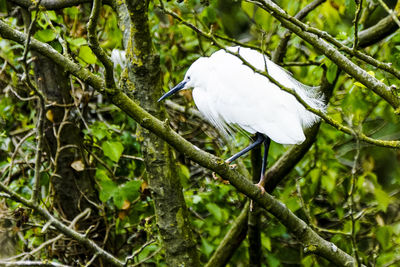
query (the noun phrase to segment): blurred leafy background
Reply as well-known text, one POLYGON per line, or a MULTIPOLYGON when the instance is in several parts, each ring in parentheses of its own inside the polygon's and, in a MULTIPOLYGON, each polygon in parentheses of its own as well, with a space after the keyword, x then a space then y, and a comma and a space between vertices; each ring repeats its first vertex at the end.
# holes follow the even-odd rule
MULTIPOLYGON (((400 199, 400 151, 358 142, 354 136, 344 134, 322 122, 315 144, 272 194, 310 225, 323 237, 349 253, 353 253, 351 238, 354 231, 359 256, 370 266, 400 266, 400 199), (353 194, 355 229, 351 230, 350 201, 351 184, 354 177, 356 182, 353 194)), ((128 255, 132 249, 138 249, 145 241, 158 236, 152 203, 146 181, 146 174, 140 149, 141 139, 135 134, 137 123, 90 88, 82 88, 79 80, 72 78, 73 96, 77 105, 73 111, 76 124, 83 130, 84 146, 94 175, 98 196, 99 215, 109 227, 106 249, 120 257, 128 255)), ((12 91, 24 97, 31 96, 20 84, 22 69, 20 61, 24 47, 0 38, 0 65, 5 66, 0 72, 0 161, 1 179, 17 192, 28 197, 32 190, 33 172, 32 167, 35 151, 35 135, 30 135, 22 145, 18 154, 12 154, 24 136, 35 128, 37 113, 32 101, 21 101, 12 91)), ((177 165, 201 253, 201 261, 206 262, 216 248, 243 207, 246 199, 230 185, 214 180, 211 173, 177 153, 177 165)), ((230 0, 189 0, 165 2, 167 7, 206 32, 211 32, 257 46, 268 52, 273 51, 278 45, 285 30, 270 14, 246 2, 230 0)), ((337 120, 374 138, 395 140, 400 138, 399 119, 386 102, 349 76, 341 72, 328 107, 328 114, 337 120)), ((208 56, 217 49, 213 44, 160 10, 157 2, 150 4, 150 24, 154 45, 161 58, 163 87, 166 91, 181 80, 190 64, 200 56, 208 56)), ((103 68, 87 44, 86 22, 90 13, 90 5, 81 5, 56 11, 41 11, 38 20, 39 27, 34 37, 62 51, 57 35, 63 36, 72 57, 83 66, 101 75, 103 68)), ((304 252, 299 244, 276 219, 264 211, 262 218, 262 247, 265 266, 329 266, 328 262, 314 255, 304 252)), ((318 86, 324 68, 328 68, 328 79, 333 80, 338 71, 336 66, 307 43, 293 34, 282 64, 288 65, 292 62, 308 62, 307 66, 286 66, 296 78, 306 84, 318 86)), ((310 13, 306 19, 309 24, 330 33, 338 39, 352 41, 354 32, 353 21, 356 3, 350 0, 328 0, 310 13)), ((232 154, 226 143, 213 128, 196 116, 168 109, 173 129, 198 147, 224 158, 232 154)), ((12 232, 17 252, 28 250, 44 242, 45 235, 39 231, 44 222, 37 218, 25 225, 19 204, 8 200, 0 206, 0 213, 7 219, 2 228, 12 232)), ((110 6, 101 8, 98 37, 102 47, 111 53, 111 49, 122 49, 122 33, 118 27, 116 15, 110 6)), ((400 34, 397 32, 364 50, 373 57, 400 67, 400 34)), ((229 266, 248 266, 248 243, 244 240, 230 261, 229 266)), ((51 168, 43 172, 41 195, 45 204, 52 205, 51 168)), ((292 16, 311 1, 275 1, 292 16)), ((399 86, 398 80, 359 61, 362 67, 387 84, 399 86)), ((388 14, 378 5, 371 13, 362 18, 363 27, 367 27, 388 14)), ((268 161, 272 165, 289 147, 273 143, 268 161)), ((194 107, 190 92, 183 92, 171 100, 185 107, 194 107)), ((139 261, 158 249, 161 244, 157 242, 146 247, 138 256, 139 261)), ((238 134, 234 140, 228 140, 238 149, 248 143, 248 137, 238 134)), ((54 249, 41 252, 40 258, 58 259, 63 257, 54 249)), ((9 24, 22 29, 19 16, 2 16, 9 24)), ((0 14, 9 14, 12 10, 5 0, 0 0, 0 14)), ((163 254, 159 253, 150 260, 157 266, 165 266, 163 254)), ((250 157, 246 157, 243 164, 251 171, 250 157)), ((7 256, 9 252, 4 245, 0 255, 7 256)), ((76 161, 74 169, 79 171, 82 162, 76 161)), ((386 1, 392 9, 397 1, 386 1)), ((118 67, 118 78, 123 68, 118 67)), ((364 1, 366 6, 373 1, 364 1)))

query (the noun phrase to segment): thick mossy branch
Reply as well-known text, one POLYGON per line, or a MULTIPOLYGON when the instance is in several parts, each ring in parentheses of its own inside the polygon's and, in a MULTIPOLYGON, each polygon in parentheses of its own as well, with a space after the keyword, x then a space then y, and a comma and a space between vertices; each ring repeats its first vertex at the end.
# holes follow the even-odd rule
POLYGON ((370 45, 375 44, 396 31, 399 27, 395 22, 392 17, 392 16, 389 15, 381 20, 379 22, 368 28, 359 32, 359 47, 366 47, 370 45))
MULTIPOLYGON (((371 138, 362 133, 355 132, 353 129, 342 124, 330 117, 320 110, 315 109, 309 106, 293 89, 286 87, 281 84, 275 79, 266 71, 261 71, 253 66, 246 60, 237 52, 233 52, 229 50, 223 45, 217 41, 213 35, 206 33, 198 28, 192 24, 186 21, 177 14, 169 10, 164 9, 165 12, 180 21, 185 25, 213 42, 215 46, 225 50, 226 52, 235 56, 241 60, 243 64, 251 68, 254 72, 266 77, 267 78, 281 89, 293 95, 306 109, 324 119, 324 121, 334 127, 338 130, 351 135, 357 135, 360 140, 379 146, 387 147, 392 148, 400 148, 400 141, 392 140, 383 140, 371 138)), ((373 77, 362 70, 364 72, 371 78, 379 82, 382 86, 386 87, 387 86, 377 80, 373 77)), ((399 108, 394 112, 400 112, 400 108, 399 108)), ((390 95, 394 97, 394 96, 390 91, 390 95)), ((351 61, 349 62, 354 65, 351 61)))
MULTIPOLYGON (((291 33, 289 30, 286 30, 283 35, 283 37, 280 42, 278 46, 274 51, 272 54, 271 59, 274 63, 278 63, 282 61, 284 56, 285 56, 287 45, 290 39, 291 33)), ((320 5, 326 1, 327 0, 315 0, 309 4, 301 10, 294 17, 300 20, 304 18, 312 11, 320 5)))
MULTIPOLYGON (((151 191, 159 234, 165 254, 165 261, 168 266, 189 266, 193 267, 200 266, 199 254, 196 248, 196 238, 191 227, 189 214, 183 194, 183 190, 177 170, 177 166, 172 149, 163 139, 142 127, 137 127, 136 135, 141 137, 141 150, 145 160, 146 174, 146 180, 151 191)), ((121 89, 154 116, 163 119, 167 118, 165 108, 157 102, 162 93, 160 58, 153 48, 149 22, 148 8, 149 0, 118 2, 116 5, 120 29, 126 29, 123 40, 128 58, 128 65, 125 71, 127 83, 121 84, 121 89)))
MULTIPOLYGON (((112 102, 141 125, 166 141, 177 150, 202 166, 215 172, 226 179, 241 192, 255 201, 278 219, 295 236, 301 241, 307 251, 317 254, 340 266, 353 266, 355 261, 353 257, 338 248, 332 243, 325 240, 317 234, 303 221, 294 214, 283 204, 267 193, 262 194, 259 188, 237 172, 233 170, 221 159, 204 151, 193 145, 171 129, 170 127, 150 114, 139 106, 125 94, 119 90, 111 91, 107 95, 112 102)), ((94 89, 104 93, 108 91, 103 89, 105 85, 105 81, 77 64, 66 58, 60 54, 50 46, 33 39, 31 40, 31 48, 47 56, 77 77, 91 85, 94 89)), ((4 22, 0 21, 0 34, 3 38, 12 40, 17 42, 23 44, 25 40, 25 35, 11 28, 4 22)), ((65 234, 77 240, 81 240, 81 236, 73 234, 66 226, 63 225, 56 228, 61 228, 66 227, 68 231, 64 228, 65 234)), ((53 217, 46 211, 41 214, 50 220, 53 217)), ((83 239, 82 243, 86 245, 92 245, 88 239, 83 239)), ((10 194, 9 190, 3 187, 2 190, 10 194)), ((30 207, 30 202, 21 202, 30 207)))
POLYGON ((392 68, 386 63, 378 63, 372 58, 356 50, 354 50, 339 43, 334 40, 326 33, 309 26, 289 15, 276 4, 269 0, 247 0, 245 1, 253 3, 267 11, 278 20, 282 23, 282 25, 312 45, 336 64, 343 70, 387 101, 395 110, 396 112, 400 112, 400 101, 397 95, 394 95, 388 86, 369 74, 364 70, 345 56, 337 48, 323 39, 326 39, 330 42, 334 42, 334 45, 338 45, 344 51, 349 53, 349 54, 357 56, 371 64, 374 62, 379 66, 399 75, 400 75, 399 71, 392 68))

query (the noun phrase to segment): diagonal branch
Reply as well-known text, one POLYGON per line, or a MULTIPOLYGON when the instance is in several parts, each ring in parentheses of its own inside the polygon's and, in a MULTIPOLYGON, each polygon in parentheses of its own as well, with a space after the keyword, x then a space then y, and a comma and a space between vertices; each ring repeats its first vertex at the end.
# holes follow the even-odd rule
MULTIPOLYGON (((105 81, 79 65, 66 58, 48 45, 32 39, 31 44, 31 48, 49 57, 56 63, 64 67, 64 69, 91 85, 94 89, 107 95, 110 101, 120 108, 142 126, 166 141, 174 148, 202 166, 215 172, 229 181, 239 191, 255 201, 262 207, 272 214, 303 244, 305 250, 319 255, 338 265, 345 266, 353 266, 355 259, 332 243, 323 239, 307 225, 304 221, 299 218, 282 203, 267 193, 262 194, 259 188, 239 173, 232 169, 221 159, 198 148, 183 138, 169 127, 168 121, 163 123, 136 104, 136 103, 120 90, 113 90, 105 89, 105 81)), ((54 226, 66 235, 71 237, 90 248, 96 252, 102 251, 101 256, 114 265, 121 265, 121 262, 105 251, 101 249, 98 245, 84 236, 73 231, 58 221, 54 221, 55 218, 47 211, 39 207, 34 206, 30 202, 16 194, 0 183, 0 189, 11 196, 17 201, 31 208, 35 208, 39 213, 53 223, 54 226)), ((26 36, 18 31, 14 30, 5 23, 0 20, 0 33, 3 38, 13 40, 19 43, 24 43, 26 36)))
MULTIPOLYGON (((277 63, 281 62, 286 52, 287 45, 289 41, 291 34, 290 30, 286 30, 283 35, 283 37, 275 50, 272 54, 271 59, 273 62, 277 63)), ((294 17, 300 20, 301 20, 307 16, 309 12, 313 11, 314 9, 326 1, 327 0, 315 0, 309 4, 301 10, 294 17)))
POLYGON ((2 183, 0 181, 0 190, 8 194, 8 197, 30 208, 38 213, 43 217, 47 219, 48 223, 52 225, 65 235, 70 237, 89 248, 94 253, 98 253, 100 257, 101 257, 110 264, 114 266, 123 266, 124 264, 118 259, 103 249, 93 241, 88 238, 84 235, 79 233, 67 226, 62 223, 58 220, 45 209, 34 203, 24 198, 10 189, 2 183))
POLYGON ((388 102, 395 110, 396 114, 400 113, 400 101, 397 95, 394 95, 388 86, 369 74, 363 69, 349 59, 339 51, 342 50, 352 55, 360 57, 363 60, 370 64, 376 64, 373 66, 384 68, 396 76, 400 77, 400 72, 392 68, 390 64, 379 62, 371 57, 364 54, 357 50, 354 50, 342 44, 326 33, 305 24, 293 17, 289 15, 277 5, 270 0, 246 0, 264 9, 282 23, 282 25, 312 45, 326 56, 347 73, 369 88, 388 102), (329 43, 327 41, 339 46, 339 50, 329 43))
POLYGON ((391 34, 396 31, 399 27, 394 21, 392 17, 392 16, 389 15, 381 20, 379 22, 372 26, 359 32, 359 47, 366 47, 380 41, 391 34))
MULTIPOLYGON (((190 28, 199 33, 213 42, 216 46, 237 57, 242 61, 242 63, 250 68, 255 72, 266 77, 273 83, 279 87, 283 90, 295 96, 298 101, 308 110, 321 117, 326 122, 338 130, 353 136, 354 131, 350 128, 340 123, 332 118, 328 116, 323 112, 319 110, 313 108, 308 105, 293 89, 286 87, 281 84, 275 79, 267 72, 261 71, 253 66, 247 61, 237 52, 233 52, 227 49, 214 38, 214 36, 204 32, 192 24, 186 21, 177 14, 169 10, 164 9, 164 11, 183 23, 185 25, 190 28)), ((358 133, 358 138, 363 141, 369 143, 379 146, 387 147, 392 148, 400 148, 400 141, 384 140, 375 139, 368 136, 362 133, 358 133)), ((367 74, 366 75, 375 80, 383 86, 385 87, 387 86, 377 80, 373 77, 360 68, 357 67, 367 74)), ((390 96, 394 97, 391 92, 387 92, 390 96)), ((340 56, 344 56, 338 52, 340 56)), ((355 66, 350 60, 349 62, 355 66)), ((400 106, 399 111, 400 113, 400 106)))
MULTIPOLYGON (((290 26, 296 26, 300 28, 296 30, 314 35, 317 37, 324 39, 329 43, 337 47, 338 51, 343 51, 352 56, 354 56, 377 68, 381 69, 395 76, 400 79, 400 71, 393 67, 391 63, 387 63, 381 62, 366 54, 358 50, 353 49, 347 46, 336 39, 328 33, 303 23, 296 18, 289 15, 282 9, 271 1, 257 0, 247 0, 245 1, 253 3, 267 11, 271 13, 277 19, 286 27, 305 40, 309 42, 315 47, 319 49, 330 59, 328 50, 322 50, 314 43, 306 39, 307 36, 299 35, 299 31, 294 31, 284 22, 291 24, 290 26), (269 6, 271 2, 273 4, 270 10, 269 6), (278 12, 279 14, 274 13, 278 12)), ((348 58, 343 55, 349 62, 351 62, 348 58)))
MULTIPOLYGON (((85 3, 89 3, 93 1, 91 0, 42 0, 40 4, 40 6, 44 7, 47 10, 55 10, 70 7, 79 5, 85 3)), ((28 0, 11 0, 9 1, 20 6, 30 9, 34 7, 36 1, 28 0)), ((105 0, 104 2, 107 4, 112 5, 113 0, 105 0)))

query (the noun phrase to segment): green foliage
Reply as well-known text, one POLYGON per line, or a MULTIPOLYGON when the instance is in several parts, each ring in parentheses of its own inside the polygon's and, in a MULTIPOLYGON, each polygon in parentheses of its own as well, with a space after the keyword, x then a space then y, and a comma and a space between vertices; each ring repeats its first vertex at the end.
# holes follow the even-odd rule
POLYGON ((100 169, 96 171, 96 178, 99 184, 100 188, 100 192, 99 197, 102 202, 106 202, 112 199, 115 205, 118 209, 122 209, 122 207, 125 201, 129 201, 131 202, 135 200, 139 195, 139 189, 142 181, 129 181, 123 184, 119 185, 117 184, 108 177, 105 170, 100 169))
MULTIPOLYGON (((384 266, 397 258, 400 252, 400 226, 398 213, 400 177, 399 151, 360 143, 359 147, 354 136, 345 134, 322 122, 315 144, 272 193, 324 238, 351 255, 356 248, 364 265, 384 266), (357 241, 354 246, 350 240, 353 233, 357 241), (351 198, 355 219, 351 220, 351 198), (351 194, 352 182, 356 186, 351 194)), ((82 130, 83 146, 71 152, 74 161, 82 162, 85 171, 89 172, 95 187, 94 209, 101 215, 96 241, 102 242, 104 227, 108 233, 104 245, 106 249, 122 259, 158 235, 142 149, 141 137, 136 135, 137 123, 92 90, 85 82, 71 78, 71 93, 75 104, 70 109, 73 124, 82 130)), ((32 194, 36 137, 34 132, 24 140, 15 154, 18 143, 28 134, 36 129, 37 118, 36 101, 22 101, 11 91, 9 86, 22 97, 31 97, 33 93, 21 80, 23 73, 21 62, 23 47, 0 37, 0 178, 8 183, 9 187, 28 199, 32 194)), ((328 115, 341 123, 374 138, 396 140, 400 138, 399 117, 395 115, 389 105, 362 84, 340 71, 337 66, 300 38, 292 35, 283 62, 317 62, 313 65, 286 67, 296 78, 306 84, 317 86, 325 69, 327 81, 332 82, 338 77, 327 111, 328 115)), ((212 178, 212 174, 177 153, 176 158, 176 173, 184 187, 184 194, 203 264, 209 259, 241 211, 246 200, 234 187, 212 178)), ((271 52, 281 41, 284 30, 270 14, 245 1, 206 1, 193 0, 180 3, 176 1, 164 1, 167 7, 206 32, 231 37, 271 52)), ((149 21, 154 47, 160 57, 163 87, 165 91, 180 81, 190 64, 200 56, 207 56, 217 49, 211 42, 159 10, 152 2, 150 6, 149 21)), ((87 44, 86 24, 90 13, 90 3, 55 11, 42 10, 38 13, 36 29, 33 37, 54 47, 97 74, 104 75, 104 68, 87 44), (64 51, 59 37, 65 41, 69 51, 64 51)), ((264 212, 261 222, 262 263, 269 266, 330 266, 327 261, 304 250, 281 223, 264 212)), ((353 40, 355 3, 351 0, 326 1, 307 16, 306 22, 333 35, 339 40, 351 44, 353 40)), ((195 117, 169 109, 172 128, 198 147, 225 159, 234 152, 212 127, 195 117)), ((117 15, 111 7, 103 6, 97 27, 99 42, 108 55, 113 48, 122 48, 122 30, 118 26, 117 15)), ((14 228, 21 233, 27 243, 20 241, 19 248, 27 251, 39 246, 55 233, 43 234, 40 229, 47 223, 34 214, 30 214, 23 227, 14 228)), ((42 164, 41 205, 59 217, 63 216, 53 201, 52 182, 57 179, 49 151, 45 151, 42 164)), ((393 63, 393 67, 400 68, 400 33, 396 32, 384 41, 365 48, 365 52, 379 60, 393 63)), ((245 239, 227 266, 247 266, 249 242, 245 239)), ((386 73, 361 62, 356 63, 388 85, 400 86, 399 81, 386 73)), ((276 2, 292 16, 312 1, 296 1, 282 0, 276 2)), ((289 147, 272 143, 268 160, 270 167, 289 147)), ((134 261, 141 261, 161 249, 160 241, 143 248, 134 261)), ((182 92, 174 101, 186 107, 194 107, 190 92, 182 92)), ((238 133, 233 140, 227 140, 237 149, 248 144, 248 137, 238 133)), ((158 266, 166 266, 162 250, 148 261, 158 266)), ((62 259, 61 254, 47 250, 37 257, 41 259, 62 259)), ((16 28, 22 23, 18 18, 2 16, 4 21, 16 28)), ((9 199, 6 203, 12 215, 22 206, 9 199)), ((7 1, 0 0, 0 13, 10 12, 7 1)), ((60 125, 47 122, 46 131, 52 131, 60 125)), ((243 159, 245 167, 251 172, 250 158, 243 159)), ((12 216, 13 227, 20 221, 12 216)), ((73 170, 78 177, 83 171, 73 170)), ((122 72, 120 83, 126 78, 122 72)), ((31 70, 31 80, 36 81, 31 70)), ((235 44, 223 40, 226 45, 235 44)), ((75 261, 73 265, 86 263, 75 261)))
POLYGON ((115 162, 118 162, 119 159, 122 154, 124 148, 121 142, 111 142, 107 141, 102 144, 102 148, 104 152, 105 155, 115 162))
POLYGON ((79 50, 79 58, 81 59, 88 64, 95 64, 97 60, 97 58, 94 53, 93 53, 89 47, 90 46, 81 46, 79 50))

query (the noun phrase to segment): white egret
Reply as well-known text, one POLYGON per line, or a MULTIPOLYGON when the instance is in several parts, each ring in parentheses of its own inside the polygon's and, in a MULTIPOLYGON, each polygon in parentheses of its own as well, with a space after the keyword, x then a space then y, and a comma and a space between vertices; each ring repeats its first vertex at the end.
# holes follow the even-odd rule
MULTIPOLYGON (((200 112, 215 126, 226 133, 231 133, 235 129, 240 128, 252 134, 256 134, 257 140, 241 151, 229 158, 225 162, 230 163, 258 145, 264 143, 264 152, 260 182, 257 184, 262 190, 265 182, 264 177, 270 141, 274 141, 281 144, 300 144, 305 140, 304 129, 310 127, 319 120, 318 116, 309 111, 291 94, 281 89, 264 76, 255 72, 249 67, 243 64, 242 60, 222 49, 207 57, 201 57, 194 62, 187 71, 183 81, 161 97, 158 102, 181 90, 193 88, 193 99, 200 112)), ((259 70, 264 72, 267 67, 268 74, 282 85, 292 89, 312 108, 325 111, 325 106, 321 94, 313 87, 306 86, 295 79, 285 70, 271 61, 267 57, 255 50, 237 46, 228 48, 229 51, 236 52, 245 60, 259 70)))

